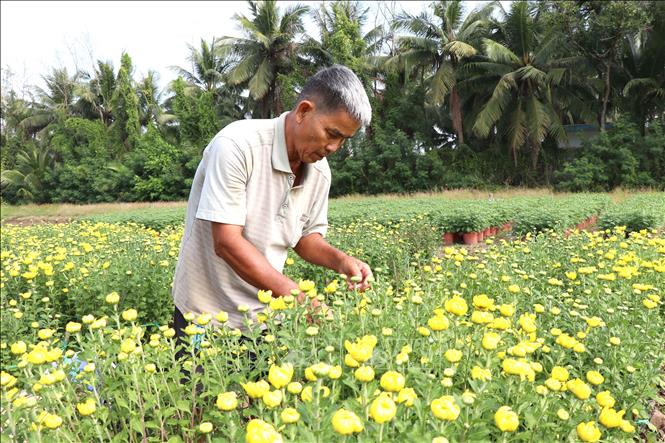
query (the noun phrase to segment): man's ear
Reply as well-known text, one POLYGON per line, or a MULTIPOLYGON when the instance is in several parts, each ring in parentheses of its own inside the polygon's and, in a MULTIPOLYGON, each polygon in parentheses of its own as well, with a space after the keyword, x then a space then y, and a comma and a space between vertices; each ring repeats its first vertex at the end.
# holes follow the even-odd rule
POLYGON ((305 119, 307 115, 312 113, 315 109, 315 103, 309 100, 303 100, 298 103, 296 110, 296 122, 300 124, 305 119))

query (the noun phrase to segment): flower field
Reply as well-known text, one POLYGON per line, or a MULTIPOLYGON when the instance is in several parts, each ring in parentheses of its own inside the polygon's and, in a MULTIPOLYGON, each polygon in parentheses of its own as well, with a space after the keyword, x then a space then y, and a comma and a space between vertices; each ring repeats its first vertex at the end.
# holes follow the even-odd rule
POLYGON ((665 313, 665 236, 662 231, 663 195, 654 195, 615 205, 601 197, 548 204, 549 223, 546 227, 526 202, 493 203, 507 209, 499 214, 454 201, 458 211, 494 223, 511 219, 520 232, 499 234, 472 248, 441 245, 442 223, 451 223, 445 207, 382 203, 368 220, 348 203, 332 209, 330 242, 373 266, 375 281, 365 293, 349 290, 342 276, 315 268, 290 255, 285 270, 308 296, 324 300, 331 309, 310 322, 305 308, 294 303, 294 296, 275 298, 264 292, 257 294, 267 310, 243 332, 223 326, 228 313, 189 314, 187 357, 183 365, 176 361, 175 331, 168 326, 172 312, 170 287, 183 227, 169 225, 156 230, 138 224, 91 221, 24 227, 3 226, 1 292, 2 441, 130 441, 363 442, 550 441, 657 441, 659 434, 648 421, 663 382, 665 313), (564 228, 591 215, 598 215, 600 230, 563 233, 564 228))

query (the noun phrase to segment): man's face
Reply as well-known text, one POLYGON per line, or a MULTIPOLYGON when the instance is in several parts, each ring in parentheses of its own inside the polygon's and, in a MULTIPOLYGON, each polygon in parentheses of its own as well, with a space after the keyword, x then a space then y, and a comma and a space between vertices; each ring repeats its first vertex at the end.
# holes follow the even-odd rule
POLYGON ((323 112, 312 109, 308 109, 310 110, 299 115, 301 119, 296 140, 296 148, 300 161, 307 163, 313 163, 337 151, 342 145, 346 139, 352 137, 361 125, 356 121, 344 110, 323 112))

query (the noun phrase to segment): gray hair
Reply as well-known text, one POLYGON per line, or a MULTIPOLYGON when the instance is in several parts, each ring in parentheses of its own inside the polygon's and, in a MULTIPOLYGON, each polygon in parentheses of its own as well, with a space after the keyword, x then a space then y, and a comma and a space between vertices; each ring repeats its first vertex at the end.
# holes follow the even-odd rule
POLYGON ((319 71, 307 80, 297 99, 297 104, 305 99, 313 101, 319 110, 324 112, 337 110, 341 108, 345 110, 358 122, 365 126, 369 125, 372 115, 372 111, 368 96, 361 82, 354 72, 342 65, 333 65, 319 71))

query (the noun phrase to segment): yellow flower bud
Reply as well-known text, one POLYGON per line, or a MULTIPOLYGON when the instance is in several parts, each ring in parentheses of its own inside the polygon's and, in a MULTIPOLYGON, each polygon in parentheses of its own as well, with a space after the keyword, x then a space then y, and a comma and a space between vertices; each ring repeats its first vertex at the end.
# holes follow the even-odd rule
POLYGON ((394 371, 388 371, 382 375, 380 379, 380 385, 385 391, 394 392, 400 392, 404 388, 405 382, 405 377, 401 373, 394 371))
POLYGON ((590 421, 588 422, 582 422, 578 424, 576 428, 577 434, 580 439, 585 442, 596 442, 600 440, 601 432, 594 421, 590 421))
POLYGON ((238 403, 237 396, 236 392, 231 391, 229 392, 225 392, 218 395, 216 400, 216 404, 217 408, 223 411, 231 411, 236 409, 238 403))
POLYGON ((96 404, 95 399, 91 398, 88 398, 85 402, 81 403, 77 403, 76 407, 79 413, 83 416, 88 416, 93 414, 96 410, 96 404))
POLYGON ((300 415, 298 411, 294 408, 288 407, 283 410, 280 415, 281 420, 286 424, 290 424, 295 423, 300 419, 300 415))
POLYGON ((508 406, 501 406, 495 413, 494 418, 496 426, 503 432, 512 432, 516 430, 519 425, 519 419, 517 414, 508 406))
POLYGON ((354 375, 356 379, 362 382, 368 382, 373 380, 375 376, 374 370, 369 366, 361 366, 354 371, 354 375))
POLYGON ((359 417, 353 412, 342 408, 335 412, 332 418, 333 429, 338 433, 342 435, 349 435, 363 431, 364 427, 359 417))
POLYGON ((457 405, 453 396, 447 395, 433 400, 430 406, 431 410, 435 417, 441 419, 441 420, 452 421, 456 420, 460 413, 460 409, 457 405))
POLYGON ((396 404, 389 395, 383 393, 373 400, 370 406, 369 415, 375 421, 380 424, 387 422, 393 419, 397 410, 396 404))

